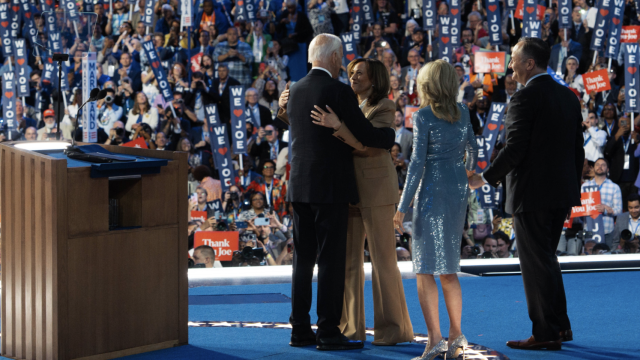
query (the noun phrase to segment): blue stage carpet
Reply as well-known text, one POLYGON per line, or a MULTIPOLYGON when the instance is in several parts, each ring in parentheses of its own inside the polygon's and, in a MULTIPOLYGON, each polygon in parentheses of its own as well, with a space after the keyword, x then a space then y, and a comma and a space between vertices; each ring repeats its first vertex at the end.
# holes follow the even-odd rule
MULTIPOLYGON (((470 342, 480 344, 498 351, 513 359, 639 359, 640 352, 637 340, 638 330, 638 307, 640 295, 640 272, 605 272, 597 273, 565 274, 564 279, 575 341, 563 344, 563 351, 521 351, 508 348, 505 344, 506 340, 526 338, 531 335, 531 325, 528 316, 521 276, 469 277, 460 279, 463 293, 463 331, 470 342)), ((263 358, 278 359, 321 359, 338 358, 361 359, 409 359, 422 353, 424 344, 404 344, 394 347, 378 347, 371 345, 369 336, 365 348, 359 351, 337 352, 319 352, 312 347, 294 348, 288 346, 290 330, 228 327, 189 327, 189 345, 129 357, 125 359, 253 359, 263 358)), ((207 305, 190 305, 189 320, 194 322, 205 321, 287 322, 290 310, 289 303, 257 303, 255 295, 246 303, 207 305)), ((290 297, 290 285, 286 284, 206 287, 189 289, 190 295, 260 294, 283 294, 290 297)), ((427 333, 418 301, 415 280, 405 280, 404 286, 415 333, 427 333)), ((373 307, 371 293, 371 282, 365 284, 367 327, 373 327, 373 307)), ((448 333, 448 321, 444 304, 441 299, 440 312, 443 335, 448 333)), ((316 320, 314 302, 312 310, 312 321, 316 320)))

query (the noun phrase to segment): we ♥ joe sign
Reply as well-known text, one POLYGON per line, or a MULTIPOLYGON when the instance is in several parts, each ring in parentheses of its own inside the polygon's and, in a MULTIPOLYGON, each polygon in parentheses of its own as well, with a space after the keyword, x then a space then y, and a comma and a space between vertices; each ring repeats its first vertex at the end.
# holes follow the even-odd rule
POLYGON ((592 72, 583 74, 584 85, 588 93, 591 93, 592 91, 599 92, 610 90, 611 88, 608 77, 607 70, 605 69, 592 72))

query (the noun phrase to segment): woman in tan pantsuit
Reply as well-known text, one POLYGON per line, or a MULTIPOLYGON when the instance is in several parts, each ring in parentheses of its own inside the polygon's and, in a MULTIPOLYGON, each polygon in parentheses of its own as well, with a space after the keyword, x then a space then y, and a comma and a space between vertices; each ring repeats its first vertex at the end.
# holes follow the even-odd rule
MULTIPOLYGON (((398 183, 396 171, 389 153, 382 149, 366 148, 355 138, 343 123, 339 130, 334 133, 336 137, 354 148, 353 157, 360 202, 350 207, 348 231, 344 303, 340 328, 345 336, 353 340, 366 340, 365 329, 364 296, 364 244, 366 236, 371 257, 374 310, 374 345, 392 345, 413 340, 413 331, 406 304, 401 276, 397 265, 395 232, 392 220, 395 212, 395 206, 398 202, 398 183)), ((347 70, 362 110, 375 127, 391 127, 395 116, 395 103, 387 98, 389 91, 389 75, 385 66, 380 61, 368 59, 356 59, 350 63, 347 70)), ((312 115, 318 125, 332 127, 338 120, 331 110, 327 113, 317 107, 319 111, 312 115)), ((282 93, 281 99, 288 100, 288 90, 282 93)), ((279 118, 286 115, 281 108, 279 118)))

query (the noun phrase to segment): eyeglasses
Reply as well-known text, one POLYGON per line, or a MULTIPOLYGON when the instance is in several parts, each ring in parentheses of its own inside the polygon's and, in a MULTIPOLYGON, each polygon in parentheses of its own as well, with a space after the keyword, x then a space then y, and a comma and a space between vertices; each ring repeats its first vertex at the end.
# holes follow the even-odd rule
POLYGON ((258 201, 262 202, 264 200, 261 198, 255 198, 250 201, 254 202, 258 201))
POLYGON ((274 166, 264 166, 264 169, 274 169, 274 166))

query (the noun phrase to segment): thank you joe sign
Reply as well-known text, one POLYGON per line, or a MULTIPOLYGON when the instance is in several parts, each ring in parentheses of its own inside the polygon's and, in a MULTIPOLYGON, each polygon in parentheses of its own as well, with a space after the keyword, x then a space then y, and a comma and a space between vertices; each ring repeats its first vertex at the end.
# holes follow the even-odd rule
POLYGON ((239 233, 232 231, 197 231, 194 236, 194 248, 204 245, 212 247, 216 256, 216 260, 223 261, 231 261, 233 256, 233 252, 239 250, 239 233))
POLYGON ((501 73, 505 72, 506 58, 506 52, 483 52, 479 51, 475 53, 474 73, 488 73, 492 72, 497 73, 501 73))
POLYGON ((605 69, 583 74, 584 85, 586 89, 587 93, 591 93, 592 91, 599 92, 610 90, 611 88, 606 68, 605 69))

